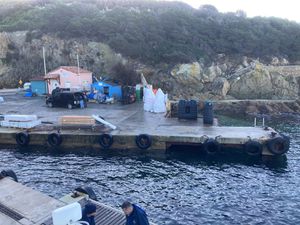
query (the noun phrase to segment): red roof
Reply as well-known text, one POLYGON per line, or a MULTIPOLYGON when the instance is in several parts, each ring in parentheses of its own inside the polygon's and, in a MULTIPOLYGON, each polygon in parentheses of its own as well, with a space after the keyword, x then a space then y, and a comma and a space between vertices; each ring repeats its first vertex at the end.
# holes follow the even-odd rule
POLYGON ((48 74, 43 78, 46 79, 55 79, 59 78, 59 74, 48 74))
MULTIPOLYGON (((50 72, 48 73, 50 73, 59 69, 63 69, 71 72, 77 74, 78 72, 78 67, 74 66, 61 66, 57 68, 58 69, 53 70, 50 72)), ((79 73, 91 73, 93 72, 80 68, 79 69, 79 73)))

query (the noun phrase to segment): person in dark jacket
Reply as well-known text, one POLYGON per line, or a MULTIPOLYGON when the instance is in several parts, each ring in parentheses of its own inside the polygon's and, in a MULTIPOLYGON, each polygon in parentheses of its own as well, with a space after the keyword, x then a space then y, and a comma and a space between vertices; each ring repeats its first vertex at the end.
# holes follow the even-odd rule
POLYGON ((148 222, 147 216, 144 210, 138 206, 127 201, 125 201, 121 206, 121 207, 123 211, 126 216, 126 225, 149 225, 149 220, 148 222))
POLYGON ((82 217, 80 221, 84 221, 89 223, 89 225, 95 225, 95 221, 94 218, 96 214, 96 205, 92 203, 87 203, 89 204, 86 204, 82 211, 82 217))

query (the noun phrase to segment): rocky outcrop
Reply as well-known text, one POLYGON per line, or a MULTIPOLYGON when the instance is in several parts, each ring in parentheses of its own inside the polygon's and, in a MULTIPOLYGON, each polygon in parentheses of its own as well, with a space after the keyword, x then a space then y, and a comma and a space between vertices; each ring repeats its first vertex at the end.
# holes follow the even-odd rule
POLYGON ((175 67, 171 72, 171 74, 176 81, 184 85, 188 85, 192 83, 197 83, 201 82, 201 78, 202 70, 203 70, 201 66, 198 62, 195 62, 191 64, 184 64, 176 66, 175 67))
POLYGON ((256 69, 243 76, 240 76, 236 79, 232 80, 231 87, 230 91, 229 92, 230 95, 235 97, 239 96, 240 99, 245 99, 249 98, 252 99, 271 98, 273 95, 273 90, 271 81, 271 77, 268 71, 260 68, 256 68, 256 69))
MULTIPOLYGON (((230 95, 240 99, 297 99, 299 95, 299 90, 300 73, 296 73, 290 74, 282 71, 285 66, 272 67, 268 66, 264 66, 261 64, 257 64, 256 68, 248 74, 237 79, 232 82, 230 90, 228 93, 230 95)), ((292 71, 300 70, 300 66, 293 66, 292 71)))
MULTIPOLYGON (((289 99, 296 99, 299 97, 300 89, 300 66, 266 66, 256 60, 248 60, 244 58, 241 64, 239 64, 234 67, 228 63, 218 64, 214 64, 206 69, 204 68, 198 63, 201 69, 197 70, 196 80, 193 73, 190 69, 192 64, 184 64, 184 83, 181 79, 176 79, 179 83, 177 88, 178 90, 180 84, 188 85, 190 87, 198 86, 197 92, 193 95, 200 99, 210 98, 213 99, 289 99)), ((172 70, 172 74, 175 74, 182 79, 181 72, 176 68, 181 68, 179 65, 172 70)))
POLYGON ((223 77, 219 77, 215 79, 214 79, 212 83, 212 88, 211 86, 212 91, 215 95, 219 95, 220 96, 225 97, 230 89, 230 85, 228 81, 224 78, 223 77))

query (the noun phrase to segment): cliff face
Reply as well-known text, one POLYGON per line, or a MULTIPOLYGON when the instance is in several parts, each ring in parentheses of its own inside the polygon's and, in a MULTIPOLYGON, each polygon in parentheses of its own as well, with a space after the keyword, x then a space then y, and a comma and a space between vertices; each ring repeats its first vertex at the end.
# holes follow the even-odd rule
POLYGON ((264 65, 257 61, 247 59, 250 61, 243 64, 240 64, 233 69, 228 70, 232 65, 229 63, 213 65, 207 68, 203 68, 200 63, 197 62, 189 65, 178 65, 172 72, 172 79, 174 79, 178 88, 184 84, 184 90, 176 95, 178 98, 182 98, 182 95, 193 95, 197 98, 204 99, 269 99, 277 100, 284 99, 298 99, 300 92, 300 66, 270 66, 264 65))
POLYGON ((231 87, 229 94, 233 96, 240 96, 240 98, 261 99, 259 98, 272 99, 297 99, 299 95, 300 73, 300 66, 267 66, 257 65, 257 68, 250 73, 242 77, 241 79, 233 81, 231 87))
MULTIPOLYGON (((262 64, 258 61, 252 60, 245 57, 238 63, 229 60, 222 56, 210 65, 206 66, 200 61, 189 64, 179 64, 175 66, 163 64, 155 67, 142 64, 138 62, 126 59, 119 54, 115 52, 107 45, 99 42, 95 42, 84 39, 74 39, 64 40, 53 36, 23 32, 15 32, 11 33, 0 33, 0 88, 5 88, 16 87, 19 79, 26 81, 33 77, 44 75, 42 48, 45 47, 46 53, 47 72, 59 66, 64 65, 77 65, 77 53, 79 56, 80 66, 93 71, 95 76, 111 75, 114 67, 119 64, 132 64, 132 67, 139 73, 143 73, 148 81, 168 92, 171 98, 176 99, 184 98, 205 99, 298 99, 300 91, 300 66, 267 66, 262 64)), ((274 64, 287 64, 286 60, 280 60, 284 63, 279 63, 279 59, 274 59, 274 64)))

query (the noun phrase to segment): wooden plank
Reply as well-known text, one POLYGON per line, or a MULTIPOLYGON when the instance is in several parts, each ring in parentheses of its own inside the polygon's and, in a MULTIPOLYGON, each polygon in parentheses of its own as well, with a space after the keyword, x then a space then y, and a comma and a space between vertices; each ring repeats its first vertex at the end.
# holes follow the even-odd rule
POLYGON ((90 116, 61 116, 59 120, 60 124, 65 125, 95 125, 95 119, 94 119, 90 116))

